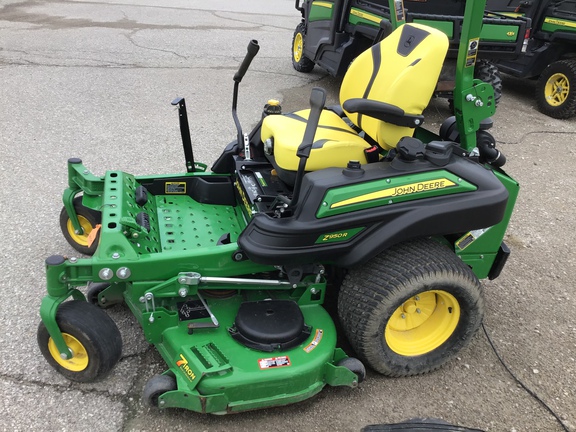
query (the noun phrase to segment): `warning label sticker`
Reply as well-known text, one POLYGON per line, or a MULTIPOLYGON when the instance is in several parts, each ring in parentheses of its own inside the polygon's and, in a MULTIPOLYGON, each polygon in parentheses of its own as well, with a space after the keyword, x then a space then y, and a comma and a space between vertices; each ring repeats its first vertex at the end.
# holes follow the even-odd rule
POLYGON ((186 182, 166 182, 165 185, 165 193, 168 194, 186 194, 186 182))
POLYGON ((313 340, 304 349, 304 351, 308 353, 315 349, 317 347, 321 340, 323 335, 323 330, 321 329, 317 329, 313 340))
POLYGON ((284 356, 280 357, 268 358, 258 360, 259 365, 260 369, 266 369, 282 367, 289 366, 291 365, 289 358, 290 357, 284 356))
POLYGON ((456 245, 460 250, 464 250, 466 248, 482 235, 489 229, 487 228, 485 229, 480 229, 471 231, 466 234, 462 237, 456 241, 456 245))
POLYGON ((466 60, 466 67, 470 67, 475 65, 476 61, 477 53, 478 55, 479 38, 477 38, 469 40, 467 53, 466 60))

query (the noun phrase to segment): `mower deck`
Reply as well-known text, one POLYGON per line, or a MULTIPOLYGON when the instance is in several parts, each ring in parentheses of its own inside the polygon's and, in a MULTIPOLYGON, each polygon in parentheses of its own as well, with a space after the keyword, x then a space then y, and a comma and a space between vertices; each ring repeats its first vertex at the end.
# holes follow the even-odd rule
MULTIPOLYGON (((308 398, 319 392, 327 384, 356 386, 358 377, 347 368, 335 366, 335 362, 347 356, 336 348, 336 332, 329 314, 319 305, 300 306, 305 323, 314 329, 307 339, 296 347, 278 352, 255 351, 231 339, 231 333, 235 328, 235 318, 240 305, 246 301, 245 296, 235 293, 228 298, 206 298, 209 308, 219 322, 219 327, 192 329, 191 325, 202 323, 212 325, 209 318, 186 321, 178 321, 178 311, 156 313, 156 320, 171 321, 168 325, 164 323, 160 342, 155 344, 159 352, 170 367, 166 374, 175 376, 178 389, 162 394, 159 399, 159 407, 179 407, 205 413, 223 414, 297 402, 308 398)), ((268 298, 269 292, 259 291, 250 293, 249 298, 268 298)), ((145 331, 155 323, 143 325, 145 331)))

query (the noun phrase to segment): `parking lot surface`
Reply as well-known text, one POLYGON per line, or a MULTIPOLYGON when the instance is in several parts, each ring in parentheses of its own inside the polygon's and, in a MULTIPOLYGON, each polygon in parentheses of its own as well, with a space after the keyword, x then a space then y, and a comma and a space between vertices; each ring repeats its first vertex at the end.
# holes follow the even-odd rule
MULTIPOLYGON (((257 39, 262 47, 240 87, 239 114, 245 129, 256 123, 265 102, 272 97, 281 100, 285 111, 306 107, 312 86, 327 87, 331 100, 336 101, 339 82, 318 68, 308 75, 295 72, 290 61, 291 35, 300 18, 292 0, 222 0, 206 2, 195 0, 112 0, 24 1, 0 0, 0 270, 0 420, 0 430, 86 431, 356 431, 368 424, 397 422, 412 418, 433 417, 463 426, 493 431, 562 431, 556 419, 508 375, 481 330, 459 357, 432 374, 404 379, 388 379, 371 371, 359 389, 327 388, 316 397, 296 405, 220 417, 179 410, 150 409, 139 400, 147 378, 164 370, 161 358, 145 340, 138 325, 127 309, 120 306, 108 310, 120 328, 124 344, 122 358, 107 380, 92 384, 71 383, 55 372, 41 356, 36 341, 40 302, 45 293, 44 259, 52 254, 78 255, 64 240, 57 222, 67 178, 66 159, 79 156, 94 173, 101 176, 108 169, 123 170, 137 175, 185 171, 177 115, 169 101, 180 96, 186 97, 196 159, 210 164, 236 135, 231 115, 232 77, 244 55, 249 40, 257 39)), ((500 354, 512 371, 559 415, 570 430, 576 430, 576 224, 573 211, 576 206, 576 120, 555 120, 536 112, 532 83, 505 77, 503 98, 495 116, 494 134, 508 159, 506 170, 521 183, 521 193, 506 240, 513 253, 500 279, 485 283, 486 308, 485 327, 500 354)), ((446 100, 433 100, 426 112, 426 126, 437 131, 442 119, 450 115, 446 100)))

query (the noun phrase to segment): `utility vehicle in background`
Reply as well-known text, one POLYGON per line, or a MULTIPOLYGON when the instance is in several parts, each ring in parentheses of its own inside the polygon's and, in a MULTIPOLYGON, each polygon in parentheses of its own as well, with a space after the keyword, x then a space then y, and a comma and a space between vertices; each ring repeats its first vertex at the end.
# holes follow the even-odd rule
MULTIPOLYGON (((576 107, 576 0, 487 0, 478 54, 475 77, 491 84, 495 88, 496 101, 500 98, 502 90, 501 72, 521 78, 537 79, 535 94, 536 105, 542 113, 555 118, 568 118, 574 115, 576 107)), ((335 77, 344 74, 351 60, 388 33, 387 27, 394 27, 401 21, 423 23, 438 28, 447 34, 452 42, 445 69, 438 83, 437 95, 449 97, 453 86, 454 66, 450 59, 455 57, 461 29, 466 0, 405 0, 406 14, 397 16, 389 10, 400 10, 393 0, 313 0, 296 1, 296 8, 302 13, 302 21, 296 28, 293 41, 292 59, 294 67, 301 72, 310 72, 316 63, 335 77)))
MULTIPOLYGON (((316 64, 326 70, 333 76, 342 76, 346 71, 350 63, 356 56, 387 36, 393 29, 405 22, 421 23, 441 30, 448 36, 450 43, 447 57, 436 90, 435 94, 451 99, 454 86, 455 70, 459 44, 461 39, 466 1, 433 0, 423 1, 406 0, 402 2, 393 0, 305 0, 301 3, 296 0, 296 8, 302 14, 302 21, 297 25, 293 37, 292 62, 295 69, 302 72, 310 72, 316 64)), ((505 58, 518 58, 524 45, 526 32, 530 25, 530 20, 523 17, 512 17, 491 12, 484 12, 483 24, 476 56, 475 77, 492 85, 494 89, 496 104, 502 95, 502 81, 498 69, 494 64, 494 59, 505 58)))
POLYGON ((576 107, 576 0, 488 0, 487 7, 515 17, 525 17, 530 19, 532 24, 527 40, 527 46, 517 58, 499 58, 495 62, 501 71, 520 78, 528 78, 536 80, 535 98, 538 109, 543 113, 549 116, 560 119, 572 117, 575 113, 576 107))

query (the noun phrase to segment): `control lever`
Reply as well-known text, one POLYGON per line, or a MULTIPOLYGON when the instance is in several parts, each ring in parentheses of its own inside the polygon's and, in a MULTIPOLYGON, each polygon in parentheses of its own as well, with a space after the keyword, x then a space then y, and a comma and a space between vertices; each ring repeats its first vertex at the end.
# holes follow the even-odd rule
POLYGON ((302 143, 299 146, 296 154, 300 159, 294 187, 293 195, 290 206, 294 208, 298 201, 300 192, 301 184, 305 171, 306 163, 311 151, 314 142, 314 138, 319 122, 320 117, 326 101, 326 91, 322 88, 318 87, 314 87, 311 92, 310 103, 311 107, 302 143))
POLYGON ((247 49, 247 53, 238 70, 233 77, 234 83, 232 113, 233 118, 237 131, 237 140, 238 146, 243 146, 244 142, 244 137, 240 123, 237 114, 237 109, 238 91, 239 85, 252 61, 258 52, 260 47, 257 40, 251 40, 248 45, 247 49))

